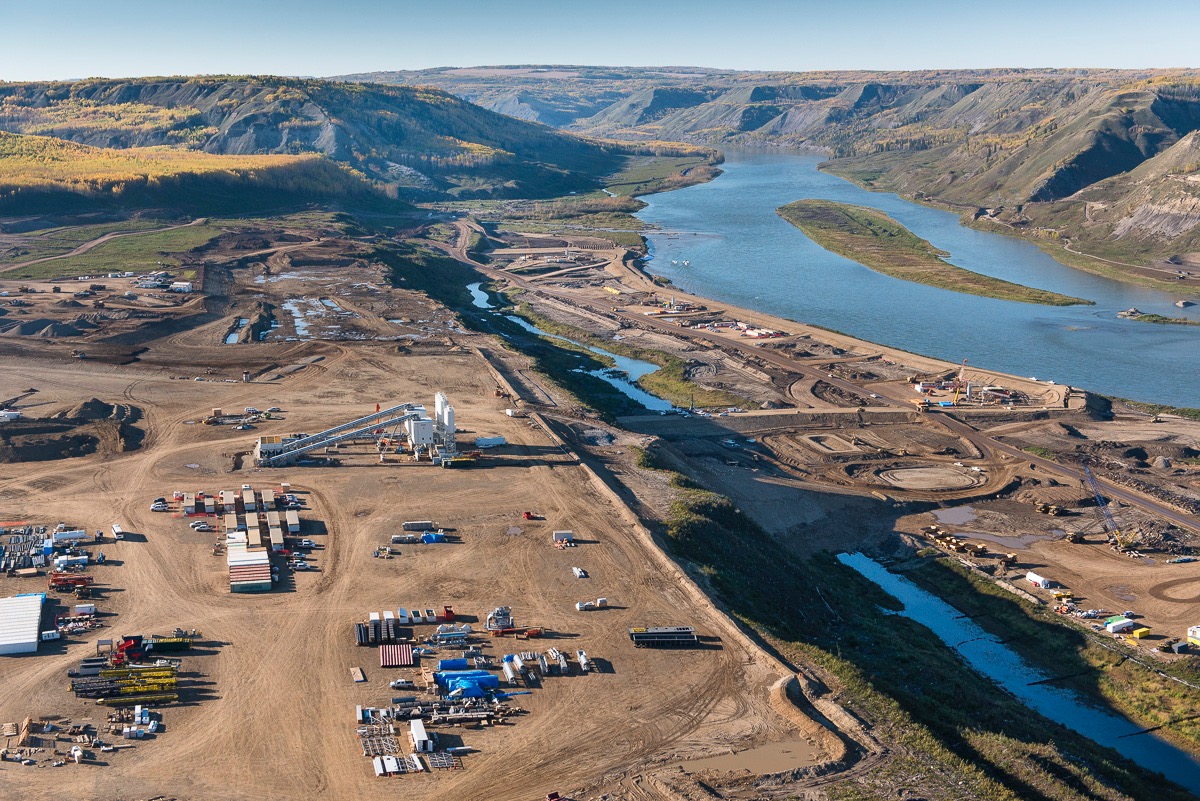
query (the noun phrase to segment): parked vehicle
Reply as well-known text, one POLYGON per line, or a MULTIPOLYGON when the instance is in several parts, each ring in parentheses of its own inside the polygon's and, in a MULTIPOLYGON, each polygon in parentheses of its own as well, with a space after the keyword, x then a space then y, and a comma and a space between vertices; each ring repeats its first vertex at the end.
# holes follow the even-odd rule
POLYGON ((164 503, 155 503, 150 505, 150 511, 155 512, 169 512, 169 507, 164 503))

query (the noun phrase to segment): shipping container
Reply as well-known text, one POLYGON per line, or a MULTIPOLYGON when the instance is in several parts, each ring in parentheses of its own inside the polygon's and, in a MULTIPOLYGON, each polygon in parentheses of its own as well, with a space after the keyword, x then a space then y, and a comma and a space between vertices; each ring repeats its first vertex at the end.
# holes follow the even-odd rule
POLYGON ((427 520, 422 521, 409 521, 403 522, 402 527, 404 531, 426 531, 434 528, 433 521, 427 520))
POLYGON ((410 721, 410 737, 414 752, 432 752, 434 749, 434 742, 427 733, 423 723, 420 719, 415 719, 410 721))
POLYGON ((207 514, 215 514, 216 510, 216 499, 211 496, 206 496, 204 499, 204 512, 207 514))
POLYGON ((246 512, 255 512, 257 508, 254 491, 250 489, 242 490, 242 499, 244 508, 246 512))
POLYGON ((1033 572, 1028 572, 1025 578, 1030 583, 1037 587, 1044 589, 1050 588, 1053 582, 1033 572))
POLYGON ((235 513, 229 512, 224 515, 224 531, 227 534, 239 531, 238 517, 235 513))
POLYGON ((298 533, 300 530, 300 523, 297 510, 288 509, 285 513, 285 517, 288 533, 298 533))

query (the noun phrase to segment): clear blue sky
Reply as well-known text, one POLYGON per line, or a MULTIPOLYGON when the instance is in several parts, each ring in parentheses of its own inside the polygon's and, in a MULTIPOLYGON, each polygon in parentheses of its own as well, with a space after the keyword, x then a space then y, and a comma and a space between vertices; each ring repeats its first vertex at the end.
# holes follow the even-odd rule
POLYGON ((365 0, 200 0, 185 3, 178 0, 60 0, 47 4, 6 0, 0 4, 0 81, 209 73, 242 73, 322 76, 366 71, 494 64, 688 65, 766 70, 959 68, 964 67, 1197 67, 1200 35, 1200 2, 1137 3, 1126 0, 1008 0, 984 3, 971 0, 604 0, 456 0, 437 2, 365 0))

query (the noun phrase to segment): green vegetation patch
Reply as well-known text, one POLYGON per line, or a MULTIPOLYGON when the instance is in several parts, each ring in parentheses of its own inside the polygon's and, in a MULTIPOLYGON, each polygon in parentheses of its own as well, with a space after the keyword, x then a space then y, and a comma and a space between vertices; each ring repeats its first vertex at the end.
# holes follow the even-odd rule
POLYGON ((1187 318, 1170 317, 1157 314, 1141 314, 1130 318, 1138 321, 1156 324, 1195 326, 1200 326, 1200 321, 1187 318))
POLYGON ((969 271, 946 262, 942 257, 944 253, 911 232, 887 215, 872 209, 825 200, 805 199, 779 208, 777 212, 823 248, 889 276, 953 291, 1006 300, 1057 306, 1084 304, 1091 305, 1091 301, 1024 286, 969 271))
POLYGON ((65 254, 85 243, 107 234, 147 230, 163 227, 171 223, 145 218, 87 225, 49 228, 21 233, 15 244, 0 251, 0 266, 65 254))
POLYGON ((222 233, 224 229, 208 224, 203 224, 122 236, 107 241, 84 253, 74 256, 45 262, 14 270, 6 277, 19 278, 50 278, 79 275, 93 275, 124 271, 144 272, 166 267, 176 267, 181 263, 179 256, 195 248, 201 247, 222 233))
POLYGON ((719 161, 714 153, 702 153, 680 156, 634 156, 628 158, 622 168, 605 182, 607 190, 617 195, 630 197, 673 190, 708 181, 718 176, 722 172, 717 165, 719 161))

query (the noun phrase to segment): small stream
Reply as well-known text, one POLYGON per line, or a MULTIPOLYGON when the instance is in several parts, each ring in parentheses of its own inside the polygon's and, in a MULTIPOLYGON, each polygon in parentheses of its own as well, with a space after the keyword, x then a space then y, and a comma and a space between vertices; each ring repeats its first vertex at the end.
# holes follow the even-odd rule
POLYGON ((905 608, 899 614, 927 627, 977 671, 996 682, 1032 709, 1050 719, 1068 727, 1102 745, 1112 748, 1131 760, 1187 788, 1200 786, 1200 762, 1184 751, 1153 734, 1139 734, 1143 727, 1117 714, 1095 708, 1073 691, 1047 684, 1029 685, 1052 676, 1031 665, 971 620, 961 617, 958 610, 899 575, 894 574, 864 555, 842 553, 836 558, 899 600, 905 608))
MULTIPOLYGON (((593 370, 579 370, 606 382, 628 397, 652 411, 669 411, 674 407, 671 403, 647 392, 634 383, 637 379, 659 369, 658 365, 644 361, 623 356, 558 335, 547 332, 515 315, 503 315, 510 321, 532 333, 570 343, 612 360, 616 367, 593 370)), ((473 306, 480 309, 494 309, 486 292, 481 289, 481 281, 466 286, 471 293, 473 306)))

